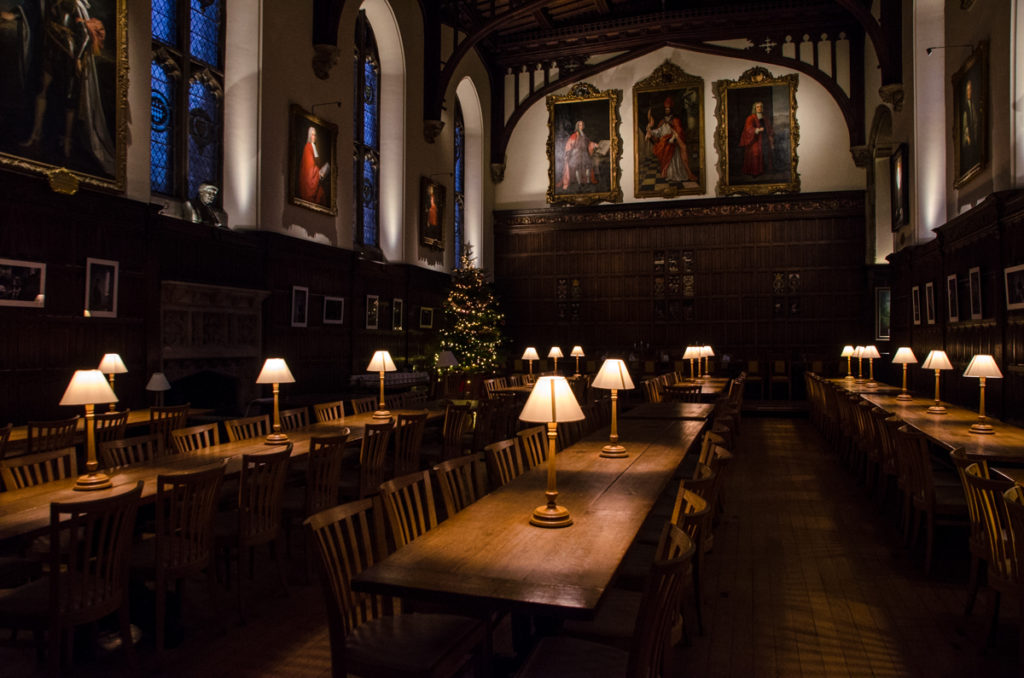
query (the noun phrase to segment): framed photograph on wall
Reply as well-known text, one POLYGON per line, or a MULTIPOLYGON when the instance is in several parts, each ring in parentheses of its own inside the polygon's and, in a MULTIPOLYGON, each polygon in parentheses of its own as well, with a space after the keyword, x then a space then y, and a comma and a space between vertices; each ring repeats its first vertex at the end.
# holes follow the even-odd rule
POLYGON ((548 131, 547 153, 549 164, 549 184, 546 202, 553 204, 595 204, 601 202, 622 202, 622 194, 620 186, 622 143, 619 131, 621 90, 600 90, 587 83, 575 83, 566 95, 549 95, 546 99, 548 114, 548 131))
POLYGON ((419 325, 421 329, 433 329, 433 315, 434 309, 431 307, 421 307, 420 312, 419 325))
POLYGON ((914 325, 920 325, 922 316, 921 313, 921 305, 920 290, 919 286, 913 286, 911 290, 912 314, 912 321, 914 325))
POLYGON ((117 261, 92 258, 87 258, 86 273, 85 306, 84 316, 89 317, 99 317, 116 318, 118 301, 118 275, 119 265, 117 261))
POLYGON ((45 289, 46 267, 45 263, 6 259, 0 259, 0 306, 25 307, 43 308, 45 303, 45 289))
POLYGON ((718 157, 718 195, 744 194, 759 195, 800 192, 797 151, 799 128, 796 116, 796 94, 798 79, 797 74, 775 77, 763 67, 754 67, 743 73, 738 80, 718 80, 714 84, 717 126, 715 141, 718 157))
POLYGON ((948 317, 949 322, 959 322, 958 282, 956 274, 947 275, 947 295, 948 317))
POLYGON ((337 215, 337 173, 335 151, 338 132, 337 126, 319 118, 293 103, 290 108, 288 138, 289 171, 288 176, 288 198, 291 203, 316 211, 333 215, 337 215))
POLYGON ((896 231, 901 227, 909 223, 909 158, 907 144, 901 142, 890 157, 890 187, 891 209, 891 230, 896 231))
POLYGON ((973 267, 969 269, 968 282, 969 280, 970 314, 972 320, 979 320, 983 318, 980 267, 973 267))
POLYGON ((953 108, 954 188, 960 188, 980 174, 988 159, 988 123, 987 116, 988 94, 988 43, 984 41, 977 45, 957 72, 952 76, 953 108))
POLYGON ((1004 275, 1007 303, 1007 310, 1015 310, 1024 309, 1024 264, 1004 268, 1004 275))
POLYGON ((324 296, 323 321, 324 325, 333 324, 343 324, 344 318, 344 297, 324 296))
POLYGON ((365 329, 372 330, 378 329, 379 325, 379 299, 378 295, 366 295, 366 302, 365 329))
POLYGON ((446 190, 445 186, 426 177, 421 177, 420 218, 420 240, 422 245, 440 250, 444 249, 443 227, 446 202, 446 190))
POLYGON ((300 286, 292 286, 291 327, 307 327, 308 319, 308 303, 309 295, 308 288, 300 286))
POLYGON ((392 329, 399 331, 404 329, 404 303, 402 298, 394 298, 392 304, 392 329))
POLYGON ((934 287, 932 282, 928 282, 925 286, 925 302, 926 322, 930 325, 935 324, 936 320, 935 301, 934 287))
POLYGON ((888 287, 879 287, 875 289, 875 341, 889 341, 891 337, 891 325, 890 321, 891 299, 891 289, 888 287))

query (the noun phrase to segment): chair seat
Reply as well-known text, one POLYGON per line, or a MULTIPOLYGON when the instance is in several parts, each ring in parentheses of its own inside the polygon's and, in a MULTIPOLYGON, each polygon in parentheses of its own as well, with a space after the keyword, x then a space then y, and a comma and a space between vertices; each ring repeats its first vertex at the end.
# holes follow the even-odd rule
POLYGON ((440 664, 453 649, 467 642, 471 636, 484 633, 481 621, 472 618, 445 614, 413 614, 381 617, 360 625, 346 638, 345 643, 349 672, 362 675, 361 667, 373 667, 372 675, 428 675, 433 668, 440 664))
POLYGON ((516 678, 571 678, 578 677, 593 678, 597 676, 604 678, 615 678, 626 675, 629 657, 628 652, 617 648, 585 640, 566 637, 553 637, 543 639, 536 647, 516 678))

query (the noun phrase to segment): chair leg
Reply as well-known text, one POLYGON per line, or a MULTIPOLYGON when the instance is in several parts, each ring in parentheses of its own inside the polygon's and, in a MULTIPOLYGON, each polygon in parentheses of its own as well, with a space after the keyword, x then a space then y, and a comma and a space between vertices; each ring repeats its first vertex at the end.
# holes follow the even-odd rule
POLYGON ((133 668, 135 668, 135 656, 130 617, 130 607, 128 598, 126 594, 123 602, 118 614, 122 644, 122 652, 127 663, 133 668))

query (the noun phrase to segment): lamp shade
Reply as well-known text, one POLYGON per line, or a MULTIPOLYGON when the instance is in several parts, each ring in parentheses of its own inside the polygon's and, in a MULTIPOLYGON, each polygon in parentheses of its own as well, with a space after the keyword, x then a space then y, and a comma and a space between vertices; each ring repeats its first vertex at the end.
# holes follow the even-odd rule
POLYGON ((856 346, 854 349, 853 357, 857 357, 859 358, 864 357, 863 355, 864 347, 862 346, 856 346))
POLYGON ((700 347, 696 346, 687 346, 684 351, 682 358, 685 359, 696 359, 701 357, 700 351, 700 347))
POLYGON ((910 347, 899 347, 892 361, 893 364, 913 364, 919 362, 910 347))
POLYGON ((527 347, 522 356, 521 360, 539 360, 539 355, 535 347, 527 347))
POLYGON ((145 387, 145 390, 152 391, 165 391, 170 390, 171 386, 165 375, 161 372, 154 372, 151 376, 145 387))
POLYGON ((841 357, 853 357, 855 354, 855 348, 851 345, 846 345, 842 350, 841 357))
POLYGON ((584 351, 583 351, 582 347, 577 345, 578 346, 574 346, 570 354, 571 357, 585 357, 584 351))
POLYGON ((566 379, 560 376, 545 376, 539 378, 533 388, 519 418, 524 421, 537 423, 578 421, 584 419, 584 415, 566 379))
POLYGON ((700 357, 714 357, 715 355, 711 346, 709 344, 704 346, 700 347, 700 357))
POLYGON ((263 384, 286 383, 293 383, 295 380, 283 358, 267 358, 265 363, 255 383, 263 384))
POLYGON ((76 370, 59 404, 66 406, 77 406, 116 402, 118 399, 108 382, 104 374, 98 369, 76 370))
POLYGON ((875 345, 864 346, 862 357, 864 358, 877 359, 881 357, 875 345))
POLYGON ((943 350, 931 350, 922 365, 922 369, 937 370, 949 370, 954 368, 943 350))
POLYGON ((987 354, 976 354, 971 360, 963 375, 963 376, 968 377, 1002 378, 1002 375, 993 357, 987 354))
POLYGON ((562 358, 563 354, 559 346, 552 346, 549 352, 547 357, 552 358, 562 358))
POLYGON ((443 350, 438 356, 437 363, 437 367, 454 367, 459 364, 453 352, 449 350, 443 350))
POLYGON ((397 368, 388 351, 384 350, 377 350, 374 354, 366 369, 368 372, 397 371, 397 368))
POLYGON ((98 367, 101 372, 106 375, 113 374, 121 374, 129 372, 118 353, 109 353, 104 355, 98 367))
POLYGON ((614 389, 618 390, 629 389, 633 389, 634 385, 631 379, 627 368, 624 361, 620 359, 606 359, 602 365, 598 373, 591 384, 592 387, 604 389, 614 389))

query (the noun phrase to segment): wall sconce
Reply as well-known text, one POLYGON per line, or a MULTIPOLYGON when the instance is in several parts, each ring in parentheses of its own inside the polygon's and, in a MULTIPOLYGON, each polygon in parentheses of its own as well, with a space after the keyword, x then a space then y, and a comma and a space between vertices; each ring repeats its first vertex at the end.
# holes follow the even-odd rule
POLYGON ((265 444, 283 444, 289 442, 286 434, 282 432, 280 424, 279 403, 279 383, 294 383, 294 378, 283 358, 268 358, 256 380, 256 384, 273 384, 273 426, 272 431, 265 439, 265 444))

